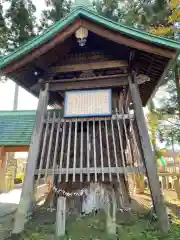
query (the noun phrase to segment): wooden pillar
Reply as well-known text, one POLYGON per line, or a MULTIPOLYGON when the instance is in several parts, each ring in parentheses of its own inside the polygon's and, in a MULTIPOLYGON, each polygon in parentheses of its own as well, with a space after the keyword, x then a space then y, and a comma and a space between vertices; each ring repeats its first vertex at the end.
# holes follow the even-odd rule
POLYGON ((178 200, 180 200, 180 179, 178 175, 176 180, 174 180, 174 185, 177 196, 178 200))
POLYGON ((17 234, 24 230, 24 225, 26 221, 27 215, 32 206, 32 202, 34 198, 34 176, 36 168, 38 156, 39 156, 40 145, 43 126, 43 122, 45 114, 47 110, 49 92, 48 94, 48 84, 46 84, 45 89, 40 91, 39 101, 37 110, 36 115, 36 119, 31 141, 28 157, 27 161, 26 172, 22 190, 20 201, 17 211, 15 219, 14 228, 12 233, 17 234))
POLYGON ((164 176, 162 176, 162 190, 167 190, 167 184, 166 177, 164 176))
POLYGON ((15 172, 14 159, 14 154, 11 152, 6 152, 6 169, 5 184, 5 191, 7 192, 13 189, 14 187, 15 172))
POLYGON ((135 179, 136 189, 136 193, 139 194, 143 194, 145 189, 144 182, 144 174, 135 174, 135 179))
POLYGON ((6 166, 6 156, 5 149, 2 145, 2 147, 0 147, 0 192, 4 192, 5 190, 5 182, 6 166))
POLYGON ((111 198, 107 199, 110 201, 107 201, 106 206, 106 225, 107 233, 111 235, 115 235, 116 233, 116 213, 117 209, 116 198, 114 188, 112 191, 112 194, 111 198))
POLYGON ((156 166, 156 160, 152 150, 147 127, 144 115, 143 110, 142 104, 139 91, 138 86, 136 82, 132 82, 135 80, 133 74, 132 77, 129 77, 129 85, 133 103, 134 105, 135 116, 136 118, 138 130, 143 151, 144 158, 147 175, 150 187, 153 202, 154 206, 158 219, 159 227, 161 231, 166 232, 169 230, 169 224, 168 217, 164 203, 163 198, 160 187, 156 166))

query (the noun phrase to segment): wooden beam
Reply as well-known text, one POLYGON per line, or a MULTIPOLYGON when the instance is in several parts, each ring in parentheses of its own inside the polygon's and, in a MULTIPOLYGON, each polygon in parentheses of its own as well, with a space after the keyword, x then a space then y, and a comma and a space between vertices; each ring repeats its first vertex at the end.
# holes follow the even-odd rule
POLYGON ((5 164, 6 158, 5 149, 2 145, 0 148, 0 193, 2 190, 2 193, 5 189, 5 180, 6 166, 6 162, 5 164))
POLYGON ((99 78, 97 77, 88 78, 82 79, 81 78, 65 80, 60 80, 52 82, 49 83, 49 90, 52 91, 60 91, 73 90, 88 89, 92 89, 114 87, 118 87, 121 85, 127 85, 128 83, 127 76, 123 76, 119 77, 120 78, 108 76, 108 79, 104 77, 99 78))
POLYGON ((5 153, 4 146, 0 146, 0 159, 2 159, 3 158, 5 153))
POLYGON ((174 59, 176 55, 176 51, 170 50, 168 50, 162 47, 162 48, 159 47, 152 44, 150 44, 143 42, 142 41, 133 39, 124 35, 121 35, 120 33, 113 31, 101 26, 87 20, 82 19, 82 26, 98 35, 110 40, 111 40, 120 44, 123 44, 132 48, 135 49, 141 50, 146 52, 155 54, 161 56, 174 59))
POLYGON ((16 214, 13 232, 15 234, 17 234, 24 230, 24 225, 27 219, 26 219, 28 211, 31 209, 33 198, 34 200, 34 176, 40 149, 41 139, 42 134, 44 117, 47 110, 48 98, 49 95, 48 90, 48 84, 46 84, 45 91, 41 90, 40 93, 39 101, 37 110, 36 114, 36 118, 35 125, 32 136, 31 141, 29 153, 27 161, 26 172, 23 186, 19 205, 16 214))
MULTIPOLYGON (((106 120, 114 120, 119 119, 117 120, 128 119, 134 119, 134 114, 114 114, 111 116, 106 116, 106 120)), ((93 121, 95 119, 97 121, 104 121, 104 117, 89 117, 83 118, 85 117, 79 117, 81 118, 77 118, 77 122, 86 121, 93 121)), ((63 123, 64 121, 64 119, 63 118, 59 119, 61 118, 57 119, 55 119, 55 123, 59 123, 59 122, 63 123)), ((68 122, 74 122, 76 121, 76 117, 75 119, 71 119, 70 117, 70 119, 66 118, 65 121, 68 122)), ((52 123, 53 119, 51 118, 48 120, 48 123, 52 123)), ((45 119, 44 123, 46 123, 47 122, 45 119)))
POLYGON ((128 67, 128 62, 120 60, 115 60, 113 61, 108 61, 94 62, 83 64, 77 64, 65 65, 61 65, 50 68, 50 71, 61 72, 65 72, 82 71, 98 69, 115 68, 119 68, 128 67))
POLYGON ((5 74, 10 73, 27 64, 33 60, 37 58, 47 52, 58 44, 64 41, 70 36, 81 26, 81 22, 80 20, 76 20, 76 21, 65 28, 59 32, 49 41, 38 47, 29 53, 12 63, 7 66, 2 70, 3 74, 5 74))
POLYGON ((108 79, 106 80, 111 79, 116 79, 123 78, 123 77, 127 79, 125 80, 129 79, 126 77, 130 76, 127 74, 112 74, 114 75, 109 75, 95 76, 91 77, 79 78, 63 79, 57 80, 48 80, 45 82, 50 83, 56 83, 76 81, 83 81, 96 80, 103 79, 105 80, 108 79))
POLYGON ((5 146, 4 148, 6 153, 7 152, 28 152, 29 150, 29 145, 25 145, 27 146, 5 146))
POLYGON ((135 114, 138 130, 140 137, 145 162, 145 166, 150 187, 153 202, 156 213, 158 218, 159 226, 160 230, 166 233, 169 229, 169 225, 167 213, 165 207, 163 200, 163 198, 160 187, 158 175, 157 176, 156 161, 155 156, 152 150, 145 119, 143 111, 142 104, 139 92, 137 83, 133 83, 134 78, 135 76, 131 77, 133 78, 129 77, 129 86, 134 106, 135 114))
POLYGON ((157 174, 160 176, 170 177, 171 176, 172 177, 177 176, 175 177, 180 177, 180 173, 172 172, 173 173, 169 172, 162 172, 164 173, 160 172, 157 174))
MULTIPOLYGON (((129 173, 138 173, 140 171, 142 173, 144 173, 145 172, 144 167, 125 167, 111 167, 110 169, 112 174, 113 172, 116 176, 118 172, 120 174, 129 173)), ((97 175, 98 174, 102 174, 102 168, 100 167, 96 167, 96 170, 95 169, 95 167, 91 167, 87 168, 76 168, 75 171, 76 174, 81 174, 79 173, 86 174, 95 174, 95 171, 96 171, 97 175)), ((59 174, 60 169, 48 169, 48 175, 59 174)), ((109 174, 109 167, 103 167, 103 173, 105 174, 109 174)), ((74 170, 74 168, 68 168, 68 175, 69 175, 73 174, 74 170)), ((67 171, 66 167, 61 169, 61 174, 62 174, 66 175, 67 171)), ((42 169, 41 174, 45 174, 46 170, 47 169, 42 169)), ((38 175, 39 169, 36 169, 35 175, 38 175)))

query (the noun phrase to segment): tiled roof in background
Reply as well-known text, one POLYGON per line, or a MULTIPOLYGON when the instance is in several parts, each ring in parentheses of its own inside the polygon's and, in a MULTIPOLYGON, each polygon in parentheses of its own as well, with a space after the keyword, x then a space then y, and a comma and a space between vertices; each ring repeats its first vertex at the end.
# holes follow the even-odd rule
POLYGON ((0 146, 16 146, 29 145, 31 140, 31 137, 33 129, 35 122, 36 111, 32 110, 28 111, 0 111, 0 146))

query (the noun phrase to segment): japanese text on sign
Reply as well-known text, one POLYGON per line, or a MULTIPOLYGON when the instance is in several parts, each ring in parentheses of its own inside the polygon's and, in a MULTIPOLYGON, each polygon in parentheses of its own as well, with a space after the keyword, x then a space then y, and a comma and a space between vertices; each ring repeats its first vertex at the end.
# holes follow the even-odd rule
POLYGON ((110 89, 106 89, 104 90, 98 90, 78 91, 72 91, 66 92, 65 103, 65 117, 74 117, 93 116, 104 116, 111 115, 112 108, 111 105, 111 91, 110 89))

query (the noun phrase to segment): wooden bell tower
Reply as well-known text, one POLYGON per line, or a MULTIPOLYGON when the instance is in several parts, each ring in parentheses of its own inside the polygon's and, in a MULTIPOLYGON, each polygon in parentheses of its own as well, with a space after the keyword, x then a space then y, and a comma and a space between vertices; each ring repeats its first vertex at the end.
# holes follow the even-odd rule
MULTIPOLYGON (((77 183, 82 186, 91 182, 99 182, 105 184, 114 184, 123 196, 129 174, 145 174, 148 179, 154 208, 158 217, 159 228, 164 232, 169 230, 168 219, 160 189, 156 168, 155 157, 153 153, 143 112, 143 108, 166 76, 168 69, 178 54, 179 44, 174 41, 161 38, 130 28, 109 20, 82 6, 73 9, 71 13, 57 23, 44 33, 24 45, 1 61, 0 66, 2 73, 35 95, 39 96, 39 100, 36 117, 36 122, 32 136, 23 188, 20 202, 15 221, 14 233, 18 233, 23 230, 27 215, 31 209, 34 196, 35 186, 39 184, 40 179, 46 181, 50 176, 53 184, 56 178, 56 186, 66 189, 67 185, 73 187, 77 183), (52 107, 52 111, 47 110, 48 104, 52 107)), ((124 195, 123 199, 125 205, 127 200, 124 195)))

